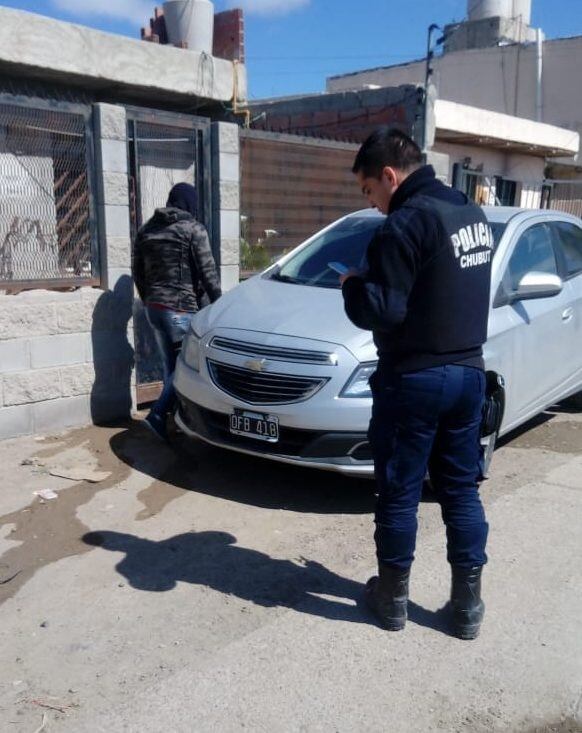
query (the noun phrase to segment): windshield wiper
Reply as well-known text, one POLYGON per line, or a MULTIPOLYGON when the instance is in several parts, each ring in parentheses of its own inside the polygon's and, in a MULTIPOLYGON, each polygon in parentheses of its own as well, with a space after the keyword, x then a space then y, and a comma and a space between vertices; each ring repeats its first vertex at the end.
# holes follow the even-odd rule
POLYGON ((304 281, 292 277, 287 275, 281 274, 279 270, 275 270, 271 276, 271 280, 272 279, 282 282, 296 284, 300 284, 304 282, 304 281))

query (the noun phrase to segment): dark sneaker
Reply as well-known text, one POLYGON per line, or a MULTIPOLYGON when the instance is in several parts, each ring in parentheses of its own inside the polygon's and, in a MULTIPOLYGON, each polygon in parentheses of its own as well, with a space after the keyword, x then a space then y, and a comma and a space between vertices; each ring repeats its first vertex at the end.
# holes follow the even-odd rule
POLYGON ((144 425, 162 441, 167 442, 168 437, 165 420, 157 414, 150 412, 144 421, 144 425))

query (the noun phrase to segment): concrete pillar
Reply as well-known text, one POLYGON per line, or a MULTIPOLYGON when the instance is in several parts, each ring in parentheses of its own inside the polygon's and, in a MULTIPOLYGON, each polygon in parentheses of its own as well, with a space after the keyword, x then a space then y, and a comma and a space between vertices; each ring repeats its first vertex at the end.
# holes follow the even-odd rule
POLYGON ((218 260, 217 264, 220 268, 222 291, 229 290, 238 284, 240 271, 240 162, 239 129, 235 123, 214 122, 212 126, 212 176, 213 198, 213 217, 216 235, 219 245, 218 260))
POLYGON ((123 275, 127 274, 131 275, 131 256, 127 145, 127 121, 124 107, 108 104, 95 104, 95 131, 98 210, 102 277, 104 286, 114 290, 116 281, 123 275))
POLYGON ((450 174, 450 156, 447 154, 429 150, 426 155, 426 160, 427 164, 432 165, 435 170, 436 177, 444 183, 451 185, 450 174))
POLYGON ((97 422, 129 416, 131 407, 135 405, 134 338, 132 314, 133 300, 133 281, 131 275, 131 252, 126 113, 124 107, 102 103, 94 105, 97 182, 97 204, 103 293, 95 305, 92 333, 92 351, 95 368, 95 383, 91 397, 92 418, 97 422))

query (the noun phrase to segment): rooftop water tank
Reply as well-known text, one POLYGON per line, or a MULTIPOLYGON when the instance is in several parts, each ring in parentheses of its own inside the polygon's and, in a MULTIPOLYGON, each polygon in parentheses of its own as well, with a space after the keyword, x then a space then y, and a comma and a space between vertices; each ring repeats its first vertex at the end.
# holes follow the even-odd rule
POLYGON ((468 17, 469 21, 474 21, 496 17, 503 17, 508 18, 512 17, 513 5, 513 0, 468 0, 467 9, 468 17))
POLYGON ((531 0, 513 0, 513 6, 512 17, 520 20, 523 25, 531 25, 531 0))
POLYGON ((475 21, 493 17, 512 18, 521 18, 521 22, 525 25, 529 25, 531 20, 531 0, 468 0, 467 7, 468 20, 475 21))
POLYGON ((214 4, 208 0, 170 0, 163 3, 163 10, 168 38, 171 44, 178 45, 185 42, 189 51, 190 50, 212 54, 214 22, 214 4))

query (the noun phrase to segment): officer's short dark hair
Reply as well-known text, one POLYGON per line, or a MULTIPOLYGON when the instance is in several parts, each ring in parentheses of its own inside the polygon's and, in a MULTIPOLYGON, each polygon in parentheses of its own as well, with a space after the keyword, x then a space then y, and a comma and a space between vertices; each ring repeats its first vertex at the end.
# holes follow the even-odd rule
POLYGON ((423 163, 422 153, 418 145, 407 135, 398 129, 385 126, 377 129, 367 138, 360 148, 356 156, 352 170, 354 174, 361 173, 366 178, 371 177, 380 178, 383 168, 387 166, 406 171, 416 168, 423 163))

